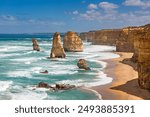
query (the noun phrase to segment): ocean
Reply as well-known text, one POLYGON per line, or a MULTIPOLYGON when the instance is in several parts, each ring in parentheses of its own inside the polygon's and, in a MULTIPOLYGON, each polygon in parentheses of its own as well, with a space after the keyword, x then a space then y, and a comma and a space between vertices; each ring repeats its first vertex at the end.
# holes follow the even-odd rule
POLYGON ((93 86, 97 86, 106 84, 112 82, 112 78, 108 77, 103 71, 107 64, 101 60, 115 58, 119 56, 109 51, 114 51, 116 48, 113 46, 93 45, 89 42, 84 42, 84 52, 66 52, 66 58, 48 59, 52 45, 52 38, 53 34, 42 33, 44 34, 0 34, 0 99, 3 100, 95 100, 100 99, 101 96, 96 93, 96 92, 84 90, 81 88, 77 88, 68 90, 54 91, 50 91, 46 89, 42 88, 36 88, 34 91, 33 88, 40 82, 45 82, 50 85, 54 85, 57 83, 62 83, 74 85, 88 89, 93 86), (90 71, 81 70, 77 66, 77 61, 82 58, 86 59, 91 69, 90 71), (33 37, 37 39, 39 43, 41 50, 40 52, 34 51, 32 49, 32 41, 31 41, 33 37), (40 72, 45 71, 43 70, 48 70, 49 74, 41 74, 40 72))

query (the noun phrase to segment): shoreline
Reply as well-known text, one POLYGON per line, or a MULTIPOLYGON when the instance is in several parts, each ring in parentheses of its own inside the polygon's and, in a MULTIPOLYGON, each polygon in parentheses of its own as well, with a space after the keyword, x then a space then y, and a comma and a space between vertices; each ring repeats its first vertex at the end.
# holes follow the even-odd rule
POLYGON ((121 56, 118 58, 105 60, 103 61, 107 63, 106 69, 105 67, 104 73, 107 74, 108 77, 112 77, 113 79, 114 80, 110 83, 105 85, 91 87, 91 89, 96 91, 97 92, 101 95, 103 100, 145 100, 150 99, 150 92, 146 90, 142 89, 138 86, 138 82, 137 77, 138 79, 138 73, 130 66, 126 64, 120 62, 124 59, 127 58, 131 58, 133 54, 134 53, 116 52, 115 53, 115 54, 119 54, 121 56))

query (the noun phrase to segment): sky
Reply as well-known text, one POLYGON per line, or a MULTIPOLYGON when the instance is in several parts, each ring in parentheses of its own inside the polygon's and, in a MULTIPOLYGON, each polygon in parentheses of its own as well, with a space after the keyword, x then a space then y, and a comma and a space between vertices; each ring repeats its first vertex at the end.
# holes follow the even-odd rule
POLYGON ((0 0, 0 33, 40 33, 47 32, 45 33, 53 32, 57 32, 55 31, 62 32, 70 31, 83 32, 93 30, 120 28, 128 26, 137 26, 146 24, 150 23, 150 0, 0 0))

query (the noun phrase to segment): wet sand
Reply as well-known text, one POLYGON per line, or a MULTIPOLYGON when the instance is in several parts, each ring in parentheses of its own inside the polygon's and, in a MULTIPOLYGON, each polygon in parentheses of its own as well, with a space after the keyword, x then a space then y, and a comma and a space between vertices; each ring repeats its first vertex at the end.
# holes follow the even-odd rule
POLYGON ((95 90, 96 91, 102 95, 102 99, 107 100, 137 100, 150 99, 150 92, 146 90, 142 89, 138 86, 138 75, 137 71, 136 71, 130 66, 126 64, 121 63, 122 60, 126 58, 131 58, 133 54, 134 53, 128 53, 119 52, 115 53, 120 55, 120 57, 118 58, 107 60, 104 61, 107 62, 107 66, 105 69, 105 73, 106 73, 108 77, 112 77, 113 79, 112 83, 105 85, 93 87, 91 89, 95 90))

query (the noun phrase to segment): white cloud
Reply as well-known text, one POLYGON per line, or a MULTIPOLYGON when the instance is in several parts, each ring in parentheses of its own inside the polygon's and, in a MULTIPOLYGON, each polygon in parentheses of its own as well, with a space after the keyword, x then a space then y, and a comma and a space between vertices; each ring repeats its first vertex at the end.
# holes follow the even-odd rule
POLYGON ((123 4, 126 6, 138 6, 144 8, 146 8, 150 7, 150 0, 145 1, 139 0, 125 0, 125 2, 123 4))
POLYGON ((96 4, 91 3, 91 4, 88 5, 88 8, 91 9, 97 9, 98 8, 96 4))
POLYGON ((71 12, 75 15, 79 14, 79 13, 76 9, 75 11, 71 12))
POLYGON ((89 10, 87 11, 85 12, 87 13, 80 14, 80 17, 81 19, 90 20, 88 21, 93 20, 98 20, 101 15, 100 12, 93 10, 89 10))
POLYGON ((105 10, 112 10, 118 8, 118 5, 114 4, 115 3, 104 2, 100 2, 99 5, 99 7, 105 10))

